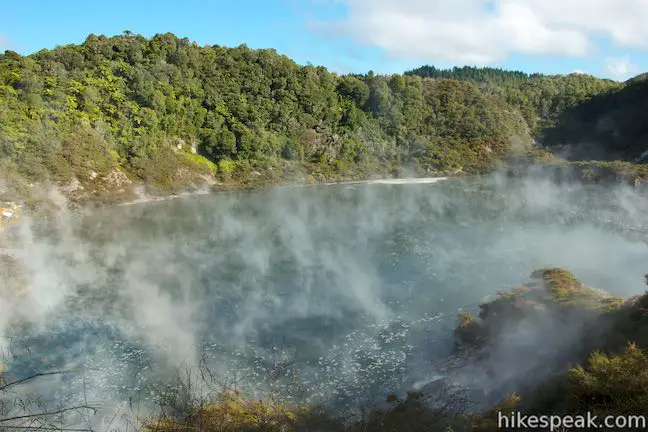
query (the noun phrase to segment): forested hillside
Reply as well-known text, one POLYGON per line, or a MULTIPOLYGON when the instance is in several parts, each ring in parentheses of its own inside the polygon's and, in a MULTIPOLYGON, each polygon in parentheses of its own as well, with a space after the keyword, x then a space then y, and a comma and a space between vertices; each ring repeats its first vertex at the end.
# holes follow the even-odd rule
POLYGON ((603 93, 565 111, 561 115, 555 127, 549 130, 544 137, 545 142, 560 151, 562 145, 568 145, 564 150, 565 155, 572 159, 588 160, 593 158, 605 160, 626 160, 645 163, 648 149, 648 124, 645 117, 648 112, 648 81, 637 77, 615 92, 603 93))
POLYGON ((476 82, 484 92, 501 97, 521 112, 534 134, 538 136, 555 126, 564 112, 587 101, 593 96, 621 89, 623 84, 608 80, 599 79, 590 75, 574 73, 566 76, 550 76, 538 74, 529 75, 518 71, 508 71, 493 68, 457 67, 448 70, 438 69, 432 66, 425 66, 405 73, 408 76, 417 76, 433 78, 442 78, 471 81, 476 82))
POLYGON ((245 47, 201 46, 168 33, 148 39, 128 33, 117 37, 89 36, 83 44, 63 46, 24 57, 8 50, 0 58, 0 148, 6 173, 32 181, 51 181, 78 189, 113 188, 140 182, 166 190, 182 188, 209 178, 225 179, 237 172, 261 175, 258 170, 286 170, 287 165, 330 176, 385 174, 400 170, 477 173, 489 170, 496 160, 512 152, 529 150, 533 137, 544 136, 546 130, 558 124, 562 114, 595 96, 622 88, 621 84, 584 75, 542 76, 488 69, 464 68, 442 71, 429 67, 399 75, 336 75, 322 67, 302 66, 270 49, 254 50, 245 47))

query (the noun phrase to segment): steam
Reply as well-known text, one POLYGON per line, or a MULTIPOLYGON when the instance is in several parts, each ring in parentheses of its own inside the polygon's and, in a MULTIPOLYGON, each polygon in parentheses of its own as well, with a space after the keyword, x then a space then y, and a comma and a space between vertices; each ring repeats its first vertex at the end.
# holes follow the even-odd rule
MULTIPOLYGON (((474 307, 479 300, 509 286, 524 282, 534 268, 549 266, 567 267, 585 282, 623 296, 642 292, 641 276, 645 272, 646 194, 628 187, 594 188, 555 184, 535 177, 512 181, 496 174, 486 178, 450 179, 432 184, 363 184, 293 188, 190 197, 168 201, 73 213, 61 212, 53 223, 46 224, 26 219, 19 225, 15 255, 26 264, 29 282, 26 296, 11 309, 3 308, 0 331, 30 348, 6 360, 9 371, 17 376, 41 369, 78 369, 83 372, 65 383, 48 381, 39 389, 50 395, 65 390, 70 398, 91 397, 102 403, 121 403, 136 394, 152 400, 152 388, 179 368, 195 366, 206 359, 216 373, 240 373, 247 388, 258 392, 264 367, 287 352, 297 360, 289 373, 303 377, 309 396, 347 403, 429 382, 446 373, 438 364, 452 354, 452 330, 459 308, 474 307)), ((544 350, 561 349, 581 334, 556 331, 556 340, 535 340, 538 329, 523 327, 511 338, 536 342, 544 350)), ((516 376, 524 373, 520 359, 507 359, 502 349, 497 360, 516 376)), ((501 382, 463 374, 463 380, 478 379, 486 388, 499 389, 501 382)))

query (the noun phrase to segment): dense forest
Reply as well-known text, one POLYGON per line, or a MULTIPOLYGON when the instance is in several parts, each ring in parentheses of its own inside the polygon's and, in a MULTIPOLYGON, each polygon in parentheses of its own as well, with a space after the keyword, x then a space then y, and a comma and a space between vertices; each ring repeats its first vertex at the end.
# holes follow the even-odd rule
MULTIPOLYGON (((87 186, 91 181, 117 185, 140 182, 166 190, 182 188, 208 178, 227 179, 236 173, 260 175, 275 168, 301 167, 309 174, 332 177, 398 174, 403 169, 413 172, 478 173, 491 169, 496 161, 508 155, 525 153, 537 142, 554 147, 581 129, 564 127, 565 119, 580 116, 583 129, 601 112, 624 117, 609 104, 635 104, 634 99, 623 95, 633 86, 644 87, 644 81, 626 85, 585 75, 547 76, 470 67, 441 70, 428 66, 400 75, 337 75, 321 67, 300 65, 270 49, 253 50, 246 47, 201 46, 168 33, 148 38, 126 32, 114 37, 90 35, 83 44, 62 46, 25 56, 7 50, 0 58, 0 150, 5 171, 15 178, 68 185, 74 182, 87 186)), ((615 148, 641 148, 634 138, 639 131, 629 128, 612 143, 615 148)), ((639 150, 625 152, 634 157, 639 150)))
POLYGON ((599 159, 629 160, 635 162, 644 162, 648 148, 648 127, 644 116, 648 107, 648 86, 644 78, 630 81, 618 91, 598 94, 590 99, 565 111, 557 125, 545 134, 545 140, 556 148, 562 144, 569 144, 567 156, 573 159, 585 160, 594 158, 599 159))
POLYGON ((504 100, 519 111, 525 118, 534 135, 538 138, 543 137, 544 132, 550 130, 560 122, 564 113, 588 101, 594 96, 611 93, 621 89, 623 85, 614 81, 599 79, 589 75, 575 73, 565 76, 549 76, 538 74, 529 75, 518 71, 508 71, 493 68, 461 67, 456 67, 450 70, 438 69, 432 66, 425 66, 405 73, 406 76, 417 76, 440 79, 452 79, 473 82, 477 83, 483 92, 494 95, 504 100))

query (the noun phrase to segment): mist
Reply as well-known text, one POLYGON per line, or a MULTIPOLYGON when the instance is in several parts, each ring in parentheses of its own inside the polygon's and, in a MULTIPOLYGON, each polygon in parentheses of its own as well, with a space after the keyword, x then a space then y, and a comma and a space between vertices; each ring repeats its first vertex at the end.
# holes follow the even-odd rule
MULTIPOLYGON (((611 187, 558 184, 536 176, 513 180, 498 174, 478 178, 454 178, 428 184, 359 184, 297 187, 185 197, 173 200, 74 212, 63 211, 46 223, 25 218, 14 229, 10 252, 24 263, 27 280, 22 295, 5 294, 0 308, 1 344, 8 377, 16 378, 48 370, 75 371, 30 385, 51 400, 83 401, 107 408, 104 417, 135 397, 146 410, 154 405, 160 385, 173 379, 178 370, 205 364, 223 380, 237 375, 237 386, 256 396, 269 391, 267 376, 283 364, 282 379, 272 388, 286 398, 296 397, 290 384, 298 375, 303 398, 346 407, 425 385, 448 372, 444 362, 454 354, 453 328, 460 310, 475 310, 480 301, 526 281, 536 268, 556 266, 569 269, 583 282, 622 297, 643 293, 642 276, 645 272, 648 197, 643 190, 622 186, 611 187)), ((518 327, 492 357, 507 374, 488 375, 462 364, 452 375, 461 386, 476 382, 490 398, 500 397, 507 383, 520 382, 534 366, 581 338, 584 326, 574 325, 567 331, 559 331, 559 322, 518 327), (523 342, 544 355, 524 363, 508 354, 523 342)))

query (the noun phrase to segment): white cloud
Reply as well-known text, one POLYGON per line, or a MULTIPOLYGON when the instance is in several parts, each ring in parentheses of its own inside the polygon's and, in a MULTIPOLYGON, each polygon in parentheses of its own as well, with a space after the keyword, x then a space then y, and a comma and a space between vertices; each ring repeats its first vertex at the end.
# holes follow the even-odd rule
POLYGON ((607 58, 605 61, 605 68, 608 73, 614 77, 619 79, 628 78, 635 75, 639 72, 639 66, 631 62, 630 58, 627 56, 620 58, 607 58))
POLYGON ((596 52, 594 37, 609 37, 617 46, 648 49, 648 0, 336 0, 348 7, 347 16, 341 21, 329 24, 338 32, 352 36, 361 42, 382 48, 392 57, 431 61, 444 61, 486 64, 504 60, 512 53, 584 56, 596 52))

